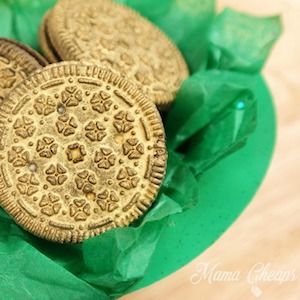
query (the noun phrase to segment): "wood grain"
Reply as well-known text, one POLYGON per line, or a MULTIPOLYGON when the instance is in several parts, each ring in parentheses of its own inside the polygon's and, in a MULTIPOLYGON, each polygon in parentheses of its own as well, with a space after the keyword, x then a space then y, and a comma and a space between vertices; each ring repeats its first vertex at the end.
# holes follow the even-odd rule
POLYGON ((273 160, 264 182, 252 202, 240 217, 226 233, 211 247, 189 264, 170 276, 146 288, 126 296, 121 300, 138 300, 163 299, 167 300, 196 299, 214 300, 225 299, 237 300, 244 299, 268 299, 277 300, 287 299, 292 300, 300 299, 300 220, 299 216, 300 208, 300 150, 300 29, 300 0, 269 0, 265 2, 260 0, 219 0, 218 5, 219 11, 226 6, 242 11, 258 15, 282 14, 284 32, 267 63, 263 72, 274 98, 278 121, 277 143, 273 160), (272 271, 294 271, 297 280, 282 283, 281 285, 274 281, 257 283, 262 293, 260 297, 256 297, 251 291, 251 286, 247 281, 247 275, 251 268, 260 261, 265 264, 270 263, 272 271), (214 282, 210 285, 205 279, 195 286, 191 282, 191 277, 196 271, 196 265, 201 262, 207 262, 212 266, 217 263, 221 264, 217 269, 229 271, 240 271, 241 279, 235 282, 214 282))

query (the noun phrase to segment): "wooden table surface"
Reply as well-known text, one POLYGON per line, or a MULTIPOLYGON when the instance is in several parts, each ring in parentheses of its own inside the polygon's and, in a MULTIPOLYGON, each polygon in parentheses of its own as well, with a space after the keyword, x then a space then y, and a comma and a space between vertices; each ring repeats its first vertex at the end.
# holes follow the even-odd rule
POLYGON ((220 10, 226 6, 257 15, 264 15, 281 14, 284 26, 284 32, 276 46, 264 69, 263 73, 273 94, 278 121, 277 143, 273 160, 267 175, 261 187, 252 202, 230 229, 212 246, 186 266, 168 277, 146 288, 123 297, 122 300, 150 300, 155 299, 174 300, 189 299, 220 300, 226 299, 235 300, 245 299, 290 300, 300 300, 300 146, 300 0, 218 0, 218 6, 220 10), (195 280, 195 284, 191 284, 191 276, 196 273, 197 264, 207 263, 209 268, 215 268, 214 276, 227 276, 216 271, 238 272, 225 280, 209 283, 207 279, 195 280), (257 286, 253 282, 253 276, 249 277, 251 284, 247 282, 247 274, 257 274, 257 286), (279 279, 286 280, 279 284, 279 279))

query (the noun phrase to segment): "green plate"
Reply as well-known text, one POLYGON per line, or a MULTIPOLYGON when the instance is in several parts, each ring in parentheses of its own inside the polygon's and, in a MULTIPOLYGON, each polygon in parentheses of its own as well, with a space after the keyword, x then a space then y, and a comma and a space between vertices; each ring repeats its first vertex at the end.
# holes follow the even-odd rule
MULTIPOLYGON (((67 299, 107 299, 107 295, 120 295, 126 292, 129 286, 133 291, 152 284, 178 270, 195 258, 216 241, 233 223, 253 198, 263 179, 271 159, 275 140, 275 115, 271 96, 263 79, 258 77, 256 89, 258 112, 258 123, 255 133, 250 136, 246 146, 222 160, 199 177, 200 192, 197 206, 182 213, 174 214, 156 222, 149 222, 140 230, 134 226, 117 230, 86 241, 81 245, 58 245, 39 239, 24 231, 11 220, 4 212, 0 209, 0 296, 4 299, 50 299, 63 297, 67 299), (145 275, 137 285, 133 286, 143 275, 143 269, 147 269, 145 275), (155 239, 162 230, 160 238, 157 244, 155 239), (167 226, 163 225, 166 219, 167 226)), ((167 32, 186 56, 190 65, 196 71, 199 66, 197 59, 208 52, 206 43, 201 44, 199 32, 209 27, 215 16, 213 0, 202 0, 203 5, 197 6, 198 12, 191 8, 190 1, 168 0, 116 0, 128 4, 146 14, 153 21, 167 32), (182 25, 174 27, 174 23, 182 25)), ((250 44, 242 44, 242 60, 235 52, 239 35, 233 34, 229 36, 235 43, 230 42, 232 52, 217 47, 227 41, 214 41, 213 58, 225 70, 231 70, 233 66, 237 76, 244 68, 238 64, 246 62, 255 63, 255 72, 259 72, 259 68, 265 60, 272 44, 278 35, 279 22, 275 17, 260 21, 228 11, 217 20, 230 21, 233 13, 236 21, 245 20, 250 38, 246 39, 251 45, 252 52, 248 50, 250 44), (257 31, 253 35, 253 24, 260 24, 264 30, 257 31), (257 32, 261 33, 264 38, 257 38, 257 32), (253 53, 260 56, 252 58, 253 53), (229 63, 224 68, 223 63, 229 63)), ((2 36, 11 37, 37 48, 37 31, 42 15, 57 1, 47 0, 0 0, 0 32, 2 36)), ((222 32, 224 23, 218 21, 214 29, 215 33, 222 32)), ((174 201, 164 202, 173 204, 173 212, 179 207, 174 201)), ((213 38, 228 37, 222 34, 214 34, 213 38)), ((234 21, 232 28, 240 29, 234 21)), ((181 185, 177 188, 182 192, 181 185)), ((253 69, 250 75, 252 80, 253 69)), ((158 213, 165 214, 163 210, 158 213)))
POLYGON ((199 181, 201 187, 200 196, 201 200, 196 207, 180 214, 170 216, 169 226, 164 228, 144 279, 131 290, 133 291, 149 285, 167 276, 181 268, 199 255, 216 241, 230 226, 238 217, 247 206, 257 191, 262 182, 270 163, 275 143, 276 127, 274 107, 270 93, 264 80, 259 76, 256 88, 256 92, 258 107, 258 122, 256 132, 250 136, 245 147, 223 160, 204 174, 199 181))

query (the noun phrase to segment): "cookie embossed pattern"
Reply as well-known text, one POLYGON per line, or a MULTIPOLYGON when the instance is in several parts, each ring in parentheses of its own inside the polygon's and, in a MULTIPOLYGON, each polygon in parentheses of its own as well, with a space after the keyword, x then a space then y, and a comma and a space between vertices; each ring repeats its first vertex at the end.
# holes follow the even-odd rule
POLYGON ((74 62, 65 62, 48 66, 27 79, 5 99, 0 109, 0 144, 2 151, 0 159, 0 204, 21 226, 39 236, 56 242, 80 242, 84 239, 100 234, 112 228, 126 226, 145 212, 151 205, 155 198, 165 173, 167 155, 165 145, 165 135, 160 116, 154 104, 145 97, 132 83, 108 70, 93 66, 82 65, 74 62))
POLYGON ((28 46, 15 41, 3 38, 0 38, 0 105, 3 100, 15 86, 16 86, 36 70, 48 65, 44 58, 28 46))
POLYGON ((183 81, 188 77, 189 72, 184 59, 175 45, 160 29, 136 12, 126 6, 105 0, 94 1, 90 0, 84 1, 80 0, 70 1, 66 0, 58 2, 45 16, 39 31, 39 39, 41 48, 46 57, 53 63, 62 60, 93 61, 124 74, 133 81, 158 105, 165 105, 172 102, 183 81))

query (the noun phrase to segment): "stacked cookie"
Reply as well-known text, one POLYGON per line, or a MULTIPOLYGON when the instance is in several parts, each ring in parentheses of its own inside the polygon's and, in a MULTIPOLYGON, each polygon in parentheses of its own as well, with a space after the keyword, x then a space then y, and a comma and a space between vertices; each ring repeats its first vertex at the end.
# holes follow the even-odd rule
POLYGON ((41 49, 50 62, 54 63, 62 60, 93 61, 124 74, 132 81, 157 105, 166 105, 173 101, 182 81, 188 77, 188 71, 185 61, 177 48, 163 32, 136 12, 125 6, 105 0, 62 0, 54 8, 45 15, 39 34, 41 49))
POLYGON ((62 0, 45 16, 40 29, 40 44, 45 55, 52 64, 45 67, 46 62, 28 47, 2 40, 4 50, 8 47, 5 42, 15 49, 0 52, 0 82, 2 102, 0 106, 0 204, 23 228, 39 236, 55 242, 80 242, 84 239, 98 235, 112 228, 126 226, 143 214, 152 204, 160 187, 165 173, 167 157, 163 124, 155 104, 166 105, 172 101, 181 83, 188 75, 187 68, 179 52, 171 41, 153 25, 128 8, 108 1, 62 0), (8 64, 8 69, 2 68, 1 64, 8 64), (20 55, 13 55, 17 47, 20 55))

